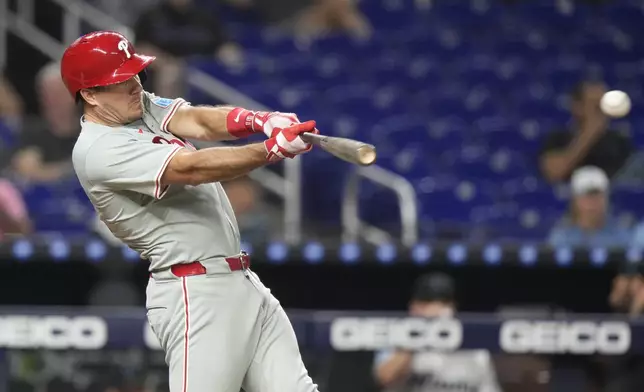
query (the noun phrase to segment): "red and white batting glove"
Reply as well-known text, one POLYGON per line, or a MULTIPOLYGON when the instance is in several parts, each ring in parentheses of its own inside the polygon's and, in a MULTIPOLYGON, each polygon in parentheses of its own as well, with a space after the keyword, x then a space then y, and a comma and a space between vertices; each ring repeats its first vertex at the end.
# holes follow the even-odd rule
POLYGON ((237 138, 244 138, 257 133, 263 132, 269 138, 273 137, 280 131, 294 124, 299 124, 300 122, 296 115, 291 113, 252 111, 241 108, 235 108, 228 113, 227 118, 227 131, 233 136, 237 138))
POLYGON ((264 142, 267 152, 267 160, 270 162, 278 161, 287 158, 293 158, 298 155, 311 151, 312 145, 304 141, 300 136, 304 132, 319 133, 315 127, 316 121, 308 121, 294 125, 275 132, 274 136, 264 142))

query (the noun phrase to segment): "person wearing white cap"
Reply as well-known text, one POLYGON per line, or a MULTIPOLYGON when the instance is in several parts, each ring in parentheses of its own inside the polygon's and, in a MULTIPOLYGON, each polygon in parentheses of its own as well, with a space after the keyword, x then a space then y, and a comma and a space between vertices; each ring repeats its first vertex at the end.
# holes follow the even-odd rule
POLYGON ((609 200, 610 182, 605 172, 600 168, 593 166, 584 166, 574 171, 571 177, 570 186, 572 194, 569 213, 560 224, 551 231, 549 239, 550 245, 557 247, 565 246, 576 247, 598 246, 605 247, 613 247, 626 246, 630 242, 631 232, 628 228, 621 227, 616 220, 610 215, 609 206, 609 200))

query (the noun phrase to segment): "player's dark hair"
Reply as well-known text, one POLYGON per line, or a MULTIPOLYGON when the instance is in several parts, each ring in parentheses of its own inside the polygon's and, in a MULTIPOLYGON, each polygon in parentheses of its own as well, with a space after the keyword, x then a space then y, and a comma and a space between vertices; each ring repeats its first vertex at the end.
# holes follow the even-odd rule
MULTIPOLYGON (((87 102, 83 97, 80 91, 76 94, 76 103, 79 104, 84 107, 87 102)), ((105 91, 107 87, 108 86, 99 86, 95 87, 87 88, 85 89, 88 90, 96 92, 105 91)))
POLYGON ((413 283, 411 299, 419 301, 428 301, 453 302, 455 299, 455 283, 453 278, 446 274, 438 272, 422 275, 413 283))

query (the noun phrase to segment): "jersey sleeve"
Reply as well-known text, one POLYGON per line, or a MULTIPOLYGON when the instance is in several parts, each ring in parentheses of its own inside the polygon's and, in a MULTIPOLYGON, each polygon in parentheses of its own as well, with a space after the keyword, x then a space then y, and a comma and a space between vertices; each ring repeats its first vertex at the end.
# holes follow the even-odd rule
POLYGON ((160 97, 148 92, 144 92, 143 96, 144 106, 143 120, 150 129, 157 132, 170 133, 168 129, 168 125, 172 117, 181 105, 189 105, 189 103, 182 98, 173 99, 160 97))
POLYGON ((85 170, 87 178, 91 185, 99 185, 112 190, 129 190, 159 199, 163 197, 167 190, 167 186, 162 188, 161 178, 172 158, 183 147, 172 144, 156 144, 143 140, 138 140, 125 133, 114 132, 97 139, 93 146, 88 150, 85 163, 85 170))
POLYGON ((499 384, 496 371, 493 360, 490 355, 488 351, 483 351, 477 354, 477 361, 481 364, 483 373, 480 388, 480 392, 500 392, 502 391, 499 384))

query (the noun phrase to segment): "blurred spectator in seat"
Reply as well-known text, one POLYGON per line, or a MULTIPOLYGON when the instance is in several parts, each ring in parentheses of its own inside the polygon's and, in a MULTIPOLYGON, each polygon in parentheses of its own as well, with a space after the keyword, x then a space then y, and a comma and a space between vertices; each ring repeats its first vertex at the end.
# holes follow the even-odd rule
POLYGON ((0 169, 4 169, 9 163, 11 152, 14 149, 17 142, 20 125, 22 121, 23 111, 24 106, 21 98, 7 79, 0 73, 0 169))
POLYGON ((625 261, 622 265, 613 281, 611 291, 609 297, 609 303, 615 312, 627 314, 634 316, 644 313, 644 265, 640 263, 636 263, 625 261))
POLYGON ((183 58, 194 55, 214 56, 225 65, 232 67, 240 67, 243 63, 243 53, 240 47, 226 35, 219 17, 211 12, 202 9, 191 0, 165 0, 159 5, 151 8, 141 14, 135 25, 135 32, 137 40, 137 50, 144 53, 157 56, 158 60, 151 64, 152 76, 155 86, 155 92, 161 96, 174 97, 182 95, 182 88, 183 58))
POLYGON ((247 9, 252 8, 262 18, 265 23, 291 28, 298 43, 302 46, 306 46, 316 39, 331 31, 342 31, 359 40, 365 40, 371 37, 372 28, 366 17, 361 13, 354 0, 226 0, 235 7, 247 9))
POLYGON ((74 101, 67 91, 60 76, 59 65, 55 63, 50 63, 41 69, 36 77, 36 90, 39 98, 40 110, 40 117, 27 119, 23 125, 19 146, 12 158, 12 165, 17 174, 23 179, 29 182, 52 182, 73 176, 73 171, 71 161, 72 150, 80 130, 79 114, 74 101))
POLYGON ((17 126, 23 114, 23 103, 21 98, 7 79, 0 72, 0 118, 13 125, 17 126))
POLYGON ((596 166, 605 171, 611 179, 626 163, 633 149, 631 140, 618 132, 609 130, 607 117, 601 112, 599 105, 600 99, 606 91, 605 84, 598 82, 584 82, 577 85, 571 93, 571 106, 572 122, 569 130, 553 131, 545 139, 540 155, 541 170, 544 177, 551 183, 566 181, 575 169, 584 166, 596 166))
POLYGON ((0 179, 0 240, 7 234, 18 234, 25 235, 31 233, 32 229, 32 225, 21 193, 16 189, 12 183, 4 179, 0 179))
POLYGON ((608 301, 610 306, 614 311, 624 313, 629 311, 631 304, 631 287, 632 275, 625 271, 620 271, 620 273, 613 279, 612 286, 608 301))
POLYGON ((270 226, 271 219, 266 211, 266 207, 261 204, 261 195, 259 190, 252 180, 247 177, 241 177, 223 184, 236 216, 242 240, 251 243, 256 243, 269 240, 270 226))
POLYGON ((617 220, 611 216, 609 208, 609 180, 606 174, 602 169, 592 166, 578 168, 573 174, 570 182, 571 194, 572 193, 568 215, 564 217, 562 222, 552 229, 549 239, 550 246, 568 246, 572 247, 595 246, 613 247, 626 246, 631 240, 631 230, 618 224, 617 220))
MULTIPOLYGON (((418 392, 429 392, 449 390, 500 391, 491 357, 487 350, 462 350, 454 352, 437 352, 429 351, 413 352, 400 349, 376 353, 374 374, 378 384, 386 390, 418 392)), ((455 285, 451 277, 441 273, 420 276, 415 282, 409 307, 409 316, 420 317, 452 317, 455 311, 455 285)))
MULTIPOLYGON (((623 355, 598 357, 591 359, 593 367, 588 369, 589 373, 596 381, 601 391, 609 392, 638 391, 644 390, 644 359, 639 353, 627 353, 623 355)), ((613 287, 609 299, 610 304, 617 313, 627 314, 632 317, 641 317, 644 311, 644 266, 637 263, 626 262, 613 282, 613 287)))

